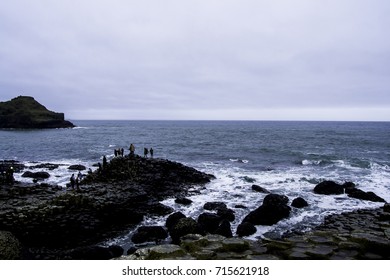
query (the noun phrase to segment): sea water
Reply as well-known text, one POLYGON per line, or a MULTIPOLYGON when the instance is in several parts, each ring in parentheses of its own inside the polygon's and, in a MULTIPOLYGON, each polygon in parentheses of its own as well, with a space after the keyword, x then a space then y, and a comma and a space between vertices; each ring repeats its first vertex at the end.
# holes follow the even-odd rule
MULTIPOLYGON (((313 189, 315 185, 324 180, 331 180, 341 183, 348 181, 354 182, 361 190, 374 192, 390 203, 390 122, 336 122, 254 121, 72 121, 78 127, 71 129, 30 130, 0 130, 0 160, 18 160, 28 167, 43 163, 52 163, 61 165, 55 170, 38 169, 34 171, 47 171, 52 175, 46 182, 65 187, 72 173, 68 168, 71 164, 83 164, 88 168, 95 169, 94 164, 102 160, 103 156, 112 159, 115 149, 124 148, 127 154, 130 143, 135 144, 137 154, 143 155, 143 148, 153 148, 155 157, 167 159, 180 162, 216 176, 215 180, 202 187, 194 187, 194 192, 188 197, 194 202, 189 206, 177 205, 172 197, 161 202, 196 219, 203 210, 204 203, 211 201, 222 201, 235 211, 236 219, 232 224, 233 234, 237 226, 248 213, 261 205, 266 194, 254 192, 251 187, 254 183, 272 192, 289 196, 290 202, 297 197, 302 197, 309 203, 309 207, 302 209, 293 209, 290 217, 273 226, 257 226, 258 232, 250 238, 262 236, 267 233, 281 233, 291 230, 307 230, 322 222, 326 215, 364 208, 378 207, 384 204, 349 198, 345 195, 327 196, 314 194, 313 189)), ((143 224, 148 225, 163 225, 166 217, 146 217, 143 224)), ((22 173, 16 173, 15 178, 20 181, 31 181, 31 179, 21 177, 22 173)), ((127 242, 131 233, 118 241, 127 242)))

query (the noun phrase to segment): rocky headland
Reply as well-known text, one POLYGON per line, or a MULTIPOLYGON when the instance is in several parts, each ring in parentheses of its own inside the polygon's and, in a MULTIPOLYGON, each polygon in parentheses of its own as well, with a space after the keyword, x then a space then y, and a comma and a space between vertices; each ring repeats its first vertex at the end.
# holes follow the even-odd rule
POLYGON ((49 110, 38 102, 33 97, 27 96, 19 96, 9 101, 4 102, 0 102, 0 128, 4 129, 33 129, 56 128, 69 128, 74 127, 74 124, 64 119, 64 113, 57 113, 49 110))
MULTIPOLYGON (((99 167, 95 172, 91 172, 82 180, 79 188, 63 188, 42 183, 34 176, 35 184, 10 183, 0 180, 0 259, 110 259, 114 258, 129 259, 390 259, 390 206, 376 194, 360 190, 351 182, 340 184, 330 181, 321 182, 314 187, 313 192, 322 195, 333 195, 344 194, 351 199, 361 199, 383 203, 383 208, 363 210, 326 217, 322 225, 308 232, 289 232, 282 236, 269 236, 256 240, 246 238, 256 232, 256 225, 273 225, 283 219, 289 218, 292 208, 305 208, 309 204, 301 197, 291 199, 283 195, 272 193, 257 185, 252 185, 252 191, 266 193, 261 205, 243 218, 237 228, 232 228, 231 223, 236 220, 235 209, 231 209, 222 201, 209 201, 204 206, 204 212, 197 217, 188 217, 160 203, 164 199, 174 197, 176 203, 186 205, 191 204, 190 195, 197 192, 214 177, 178 163, 163 159, 155 159, 136 156, 118 156, 107 162, 99 163, 99 167), (102 246, 102 241, 122 235, 130 229, 136 230, 132 236, 132 247, 126 251, 118 246, 102 246), (140 222, 149 215, 167 216, 165 226, 139 226, 140 222)), ((3 161, 0 168, 5 170, 11 167, 18 172, 38 173, 25 170, 22 164, 12 161, 3 161)), ((74 171, 86 169, 81 164, 68 167, 74 171)), ((49 171, 57 167, 49 163, 44 165, 49 171)))

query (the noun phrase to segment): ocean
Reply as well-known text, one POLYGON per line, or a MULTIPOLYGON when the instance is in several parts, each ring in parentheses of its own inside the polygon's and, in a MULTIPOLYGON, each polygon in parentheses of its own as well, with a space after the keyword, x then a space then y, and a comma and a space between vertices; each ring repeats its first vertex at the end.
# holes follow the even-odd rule
MULTIPOLYGON (((332 180, 341 183, 348 181, 354 182, 361 190, 374 192, 390 203, 390 122, 312 122, 280 121, 71 121, 78 127, 71 129, 30 130, 0 130, 0 160, 17 160, 29 166, 45 163, 61 164, 59 168, 50 171, 43 169, 52 175, 46 182, 63 186, 68 182, 72 172, 67 169, 71 164, 82 164, 94 170, 93 164, 101 160, 104 155, 110 160, 114 155, 114 149, 124 148, 127 154, 130 143, 135 145, 137 154, 143 155, 143 147, 153 147, 155 157, 177 161, 205 172, 215 175, 216 179, 188 197, 194 202, 189 206, 177 205, 172 198, 161 202, 195 219, 202 212, 204 203, 210 201, 223 201, 236 212, 236 219, 232 224, 233 233, 246 214, 260 206, 265 195, 252 191, 251 186, 256 184, 274 193, 283 194, 289 197, 290 201, 299 196, 308 201, 309 207, 302 209, 293 209, 291 217, 273 226, 257 226, 258 232, 250 238, 256 238, 272 233, 278 234, 293 230, 308 230, 314 226, 320 224, 326 215, 364 208, 375 208, 384 204, 349 198, 345 195, 329 196, 318 195, 313 193, 314 186, 324 180, 332 180), (234 208, 238 205, 242 205, 247 208, 234 208)), ((163 225, 166 217, 147 217, 142 224, 149 225, 163 225)), ((127 243, 133 229, 129 229, 129 234, 115 239, 116 243, 127 243)), ((16 173, 15 178, 20 181, 32 181, 21 177, 22 173, 16 173)))

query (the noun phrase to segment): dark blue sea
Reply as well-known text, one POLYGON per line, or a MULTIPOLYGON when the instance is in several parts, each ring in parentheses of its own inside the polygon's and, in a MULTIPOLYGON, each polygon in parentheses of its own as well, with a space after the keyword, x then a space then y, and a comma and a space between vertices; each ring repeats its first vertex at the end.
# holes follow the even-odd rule
MULTIPOLYGON (((311 206, 303 210, 294 209, 290 219, 279 222, 276 226, 258 226, 258 236, 268 232, 284 232, 291 229, 307 229, 321 222, 326 215, 361 208, 369 208, 381 206, 382 204, 348 198, 344 195, 334 196, 323 196, 314 194, 312 190, 316 184, 324 180, 333 180, 339 182, 351 181, 364 191, 372 191, 390 202, 390 122, 325 122, 265 121, 72 121, 78 126, 73 129, 33 130, 0 130, 0 160, 19 160, 28 166, 40 163, 56 163, 61 165, 58 169, 48 172, 52 175, 47 182, 65 186, 71 174, 67 167, 72 164, 82 164, 94 170, 93 164, 101 160, 104 155, 109 159, 114 156, 114 149, 123 147, 127 154, 130 143, 135 145, 137 153, 141 155, 144 147, 153 147, 155 157, 177 161, 215 175, 217 179, 210 183, 197 194, 193 195, 189 198, 195 202, 190 206, 181 206, 174 203, 173 199, 168 199, 163 203, 196 218, 206 201, 223 201, 232 209, 238 204, 247 206, 247 209, 235 209, 237 218, 232 227, 237 225, 246 214, 260 205, 264 196, 251 190, 253 184, 259 185, 275 193, 287 195, 291 200, 299 196, 305 198, 311 206)), ((149 217, 143 223, 148 224, 163 224, 164 219, 149 217)), ((29 180, 16 173, 16 180, 29 180)))

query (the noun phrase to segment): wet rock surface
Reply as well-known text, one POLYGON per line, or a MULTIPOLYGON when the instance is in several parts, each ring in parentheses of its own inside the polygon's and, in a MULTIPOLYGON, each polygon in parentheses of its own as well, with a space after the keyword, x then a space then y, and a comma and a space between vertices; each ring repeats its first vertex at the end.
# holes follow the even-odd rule
POLYGON ((299 234, 295 233, 287 235, 279 239, 271 239, 249 240, 241 238, 225 237, 218 235, 209 235, 191 234, 183 236, 178 245, 169 244, 139 249, 130 255, 121 257, 120 259, 134 260, 163 259, 215 259, 222 260, 235 259, 258 260, 297 259, 324 259, 328 260, 351 259, 390 259, 390 216, 388 203, 385 207, 377 209, 361 210, 327 217, 323 224, 311 231, 299 234))
MULTIPOLYGON (((136 157, 121 157, 115 158, 106 165, 104 169, 88 175, 82 182, 80 190, 64 189, 46 184, 29 184, 16 182, 12 185, 0 184, 0 231, 9 231, 19 240, 24 248, 22 258, 29 259, 70 259, 82 256, 89 256, 89 251, 104 252, 100 249, 88 246, 94 246, 100 242, 118 235, 141 222, 145 215, 168 215, 172 209, 159 203, 159 200, 171 197, 187 195, 189 188, 209 182, 214 177, 181 164, 165 160, 136 157), (88 248, 85 253, 80 253, 80 248, 88 248)), ((113 254, 103 253, 108 257, 113 254)))

